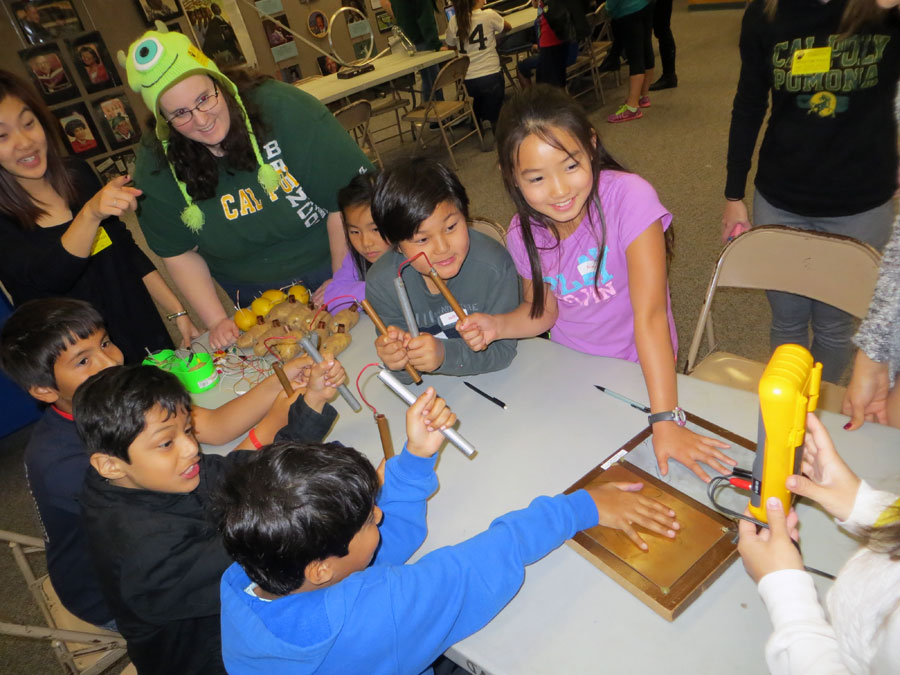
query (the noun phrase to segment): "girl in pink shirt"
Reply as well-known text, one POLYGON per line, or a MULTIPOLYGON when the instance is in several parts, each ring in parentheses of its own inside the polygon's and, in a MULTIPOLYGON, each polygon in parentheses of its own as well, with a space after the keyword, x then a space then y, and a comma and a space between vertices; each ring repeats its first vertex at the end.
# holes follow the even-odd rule
POLYGON ((710 480, 698 461, 728 475, 734 462, 718 450, 729 445, 685 429, 678 405, 675 366, 676 335, 667 286, 667 253, 672 215, 661 205, 653 188, 639 176, 627 172, 607 153, 582 108, 561 90, 539 85, 521 92, 503 107, 497 132, 499 160, 504 181, 517 210, 508 230, 507 246, 522 278, 524 301, 515 311, 502 315, 471 314, 457 328, 473 350, 482 349, 495 339, 531 337, 550 330, 551 340, 586 353, 640 362, 649 395, 651 413, 673 413, 670 419, 653 423, 653 444, 661 474, 667 474, 669 458, 680 461, 705 481, 710 480))

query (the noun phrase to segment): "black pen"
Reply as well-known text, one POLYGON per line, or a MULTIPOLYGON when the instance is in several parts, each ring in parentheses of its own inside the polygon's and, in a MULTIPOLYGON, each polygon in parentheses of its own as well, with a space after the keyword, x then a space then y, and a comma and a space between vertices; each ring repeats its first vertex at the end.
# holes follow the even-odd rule
POLYGON ((630 405, 632 407, 647 414, 651 412, 650 408, 639 403, 612 390, 600 385, 594 385, 596 388, 610 396, 630 405))
POLYGON ((463 384, 493 403, 504 409, 507 409, 507 405, 501 400, 490 395, 473 385, 468 382, 464 382, 463 384))

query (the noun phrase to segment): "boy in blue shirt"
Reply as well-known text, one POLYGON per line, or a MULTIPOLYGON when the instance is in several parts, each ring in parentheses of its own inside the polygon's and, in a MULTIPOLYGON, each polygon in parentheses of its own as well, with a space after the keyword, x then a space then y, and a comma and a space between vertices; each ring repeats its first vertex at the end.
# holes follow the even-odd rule
MULTIPOLYGON (((81 619, 98 626, 115 629, 112 613, 104 599, 88 553, 81 517, 80 494, 90 464, 84 444, 78 436, 72 412, 72 402, 76 389, 94 373, 123 363, 122 353, 109 338, 102 318, 91 305, 83 301, 65 298, 51 298, 25 302, 7 319, 0 334, 0 365, 13 381, 33 397, 49 406, 36 424, 25 450, 25 463, 28 483, 36 504, 44 532, 49 576, 54 588, 66 609, 81 619)), ((269 442, 287 420, 289 402, 275 376, 271 376, 243 396, 215 410, 195 406, 192 410, 198 441, 214 445, 227 443, 254 426, 261 443, 269 442)), ((311 362, 297 359, 284 365, 289 377, 303 379, 311 362)), ((239 447, 253 447, 246 439, 239 447)))
POLYGON ((454 417, 429 387, 408 410, 406 420, 408 440, 401 454, 386 462, 382 488, 369 461, 354 449, 336 445, 275 444, 263 449, 225 483, 220 527, 225 547, 235 560, 221 581, 223 659, 231 674, 423 673, 448 647, 480 629, 510 601, 524 581, 524 567, 544 556, 579 531, 599 524, 624 530, 637 545, 647 548, 631 524, 674 538, 678 526, 673 510, 639 494, 641 483, 612 483, 551 498, 539 497, 528 508, 498 517, 486 531, 458 545, 434 550, 413 564, 404 564, 426 538, 426 500, 436 490, 435 455, 443 440, 438 429, 453 424, 454 417))
MULTIPOLYGON (((466 312, 509 312, 520 303, 518 273, 508 252, 500 243, 477 231, 470 231, 467 223, 469 202, 465 189, 453 171, 431 159, 419 158, 387 169, 379 176, 371 209, 373 218, 379 230, 392 247, 373 264, 366 275, 366 298, 388 326, 388 335, 378 337, 374 343, 379 357, 392 371, 402 371, 409 363, 421 372, 466 376, 507 368, 516 355, 516 340, 498 340, 477 353, 471 350, 455 328, 460 319, 441 294, 428 272, 432 265, 466 312), (402 313, 394 285, 398 272, 403 279, 421 335, 412 337, 402 313), (399 271, 401 264, 418 255, 416 259, 399 271)), ((405 372, 398 372, 396 376, 406 382, 411 380, 405 372)))

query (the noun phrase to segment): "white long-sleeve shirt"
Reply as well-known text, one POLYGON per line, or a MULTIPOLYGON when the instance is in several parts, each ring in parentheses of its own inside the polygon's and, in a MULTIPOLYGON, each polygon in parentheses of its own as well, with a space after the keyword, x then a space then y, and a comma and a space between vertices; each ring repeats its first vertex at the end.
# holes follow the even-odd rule
MULTIPOLYGON (((825 675, 851 673, 900 674, 900 561, 892 561, 888 556, 863 547, 844 565, 826 599, 828 617, 819 602, 811 576, 801 570, 779 570, 761 578, 758 589, 768 609, 775 630, 766 645, 766 658, 770 672, 776 675, 825 675)), ((874 524, 881 514, 898 499, 896 495, 874 490, 864 480, 860 486, 851 515, 846 522, 836 521, 853 534, 874 524)))

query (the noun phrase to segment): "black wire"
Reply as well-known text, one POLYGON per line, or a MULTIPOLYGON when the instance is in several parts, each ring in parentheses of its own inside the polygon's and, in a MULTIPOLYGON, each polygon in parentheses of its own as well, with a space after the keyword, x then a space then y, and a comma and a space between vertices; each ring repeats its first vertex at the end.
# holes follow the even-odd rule
MULTIPOLYGON (((728 482, 731 476, 716 476, 711 479, 707 486, 707 494, 710 501, 717 510, 724 514, 736 519, 744 520, 752 523, 761 528, 769 528, 768 524, 761 521, 755 518, 739 513, 720 505, 715 498, 715 494, 722 482, 728 482)), ((829 573, 804 565, 803 569, 808 572, 830 580, 836 580, 835 576, 829 573)), ((802 557, 802 552, 799 542, 791 538, 791 540, 802 557)))
POLYGON ((745 520, 754 524, 758 527, 768 528, 767 524, 757 519, 732 510, 720 505, 715 498, 715 493, 718 488, 720 483, 729 481, 730 476, 714 476, 707 485, 707 494, 710 501, 717 510, 735 519, 745 520))

